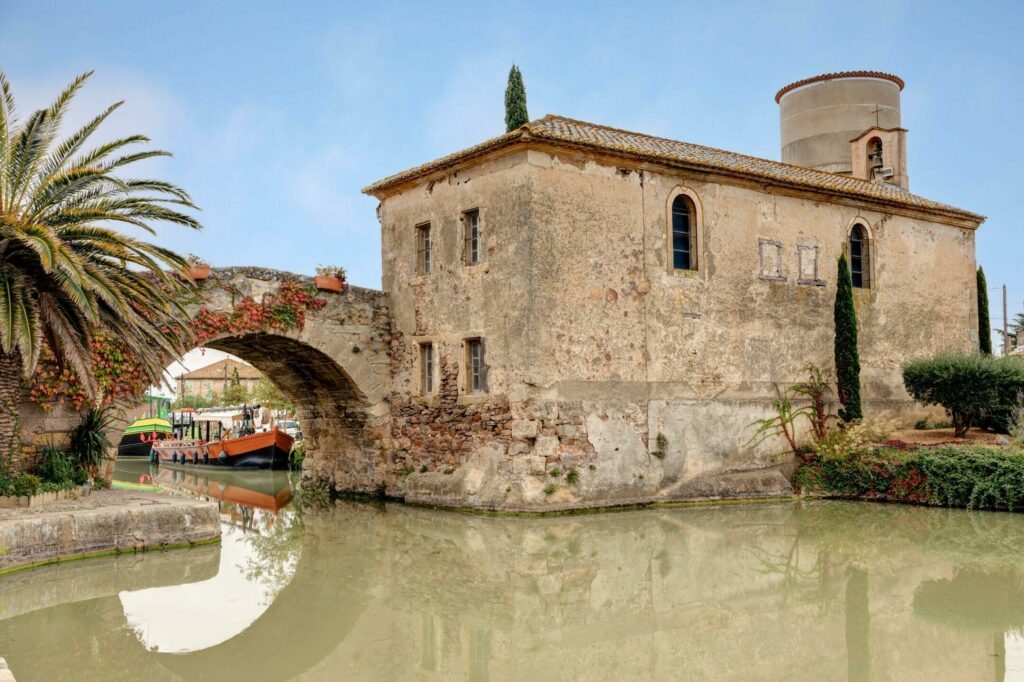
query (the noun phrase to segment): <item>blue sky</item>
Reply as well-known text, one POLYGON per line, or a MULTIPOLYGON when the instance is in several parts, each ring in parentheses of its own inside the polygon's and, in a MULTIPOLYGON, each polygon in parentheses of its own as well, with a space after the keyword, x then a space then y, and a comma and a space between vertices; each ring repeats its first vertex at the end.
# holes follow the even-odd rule
MULTIPOLYGON (((111 122, 109 133, 144 132, 176 157, 154 163, 150 171, 184 185, 203 209, 204 231, 198 234, 167 226, 159 237, 179 250, 211 255, 216 265, 255 264, 311 274, 317 262, 345 265, 355 284, 379 287, 380 263, 376 202, 358 191, 372 181, 502 132, 504 81, 512 61, 523 69, 531 118, 550 112, 771 158, 778 158, 778 111, 772 95, 785 83, 824 71, 882 69, 904 77, 903 124, 910 130, 908 163, 913 192, 988 215, 978 238, 978 255, 993 288, 1008 283, 1013 316, 1024 300, 1024 221, 1015 206, 1024 185, 1024 139, 1021 135, 1024 3, 859 2, 824 3, 543 3, 141 2, 0 2, 0 66, 12 80, 23 107, 42 104, 78 72, 95 68, 96 76, 77 104, 80 120, 119 98, 128 102, 111 122)), ((992 290, 993 324, 999 323, 998 291, 992 290)))

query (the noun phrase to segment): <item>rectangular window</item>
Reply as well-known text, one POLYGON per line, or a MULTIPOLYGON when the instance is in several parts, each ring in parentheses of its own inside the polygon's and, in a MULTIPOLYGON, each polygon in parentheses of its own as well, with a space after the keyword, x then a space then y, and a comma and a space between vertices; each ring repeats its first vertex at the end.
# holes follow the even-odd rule
POLYGON ((431 227, 429 222, 416 226, 417 240, 417 274, 424 275, 431 273, 431 227))
POLYGON ((824 283, 819 276, 819 248, 814 246, 802 245, 797 246, 798 260, 798 282, 801 284, 823 285, 824 283))
POLYGON ((481 262, 480 251, 480 229, 479 210, 476 209, 467 211, 463 215, 464 231, 464 263, 467 265, 475 265, 481 262))
POLYGON ((420 353, 420 386, 422 394, 432 394, 434 390, 434 362, 433 347, 432 343, 422 343, 419 345, 420 353))
POLYGON ((469 392, 474 393, 486 392, 487 388, 487 373, 486 368, 484 343, 482 339, 468 339, 466 343, 467 365, 467 388, 469 392))
POLYGON ((760 263, 759 276, 762 279, 784 281, 785 279, 782 273, 782 251, 783 245, 779 242, 773 240, 763 239, 759 239, 759 259, 760 263))

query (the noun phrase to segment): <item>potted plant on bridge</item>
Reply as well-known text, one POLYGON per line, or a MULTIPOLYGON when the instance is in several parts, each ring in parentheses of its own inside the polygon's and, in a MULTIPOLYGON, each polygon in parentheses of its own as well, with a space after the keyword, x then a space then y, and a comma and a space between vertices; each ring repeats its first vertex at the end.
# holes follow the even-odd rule
POLYGON ((195 282, 203 281, 209 278, 211 269, 209 265, 201 261, 201 259, 193 254, 188 254, 185 258, 189 266, 186 273, 191 280, 195 282))
POLYGON ((337 293, 344 291, 348 291, 349 286, 346 280, 347 274, 345 268, 338 266, 327 266, 321 265, 316 268, 316 275, 314 279, 317 289, 330 292, 337 293))

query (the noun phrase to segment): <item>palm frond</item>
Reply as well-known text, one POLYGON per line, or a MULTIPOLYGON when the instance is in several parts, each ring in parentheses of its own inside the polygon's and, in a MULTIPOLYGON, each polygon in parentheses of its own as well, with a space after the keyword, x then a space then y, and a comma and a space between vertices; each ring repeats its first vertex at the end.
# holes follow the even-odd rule
POLYGON ((0 71, 0 350, 7 354, 20 353, 24 373, 32 372, 45 347, 56 361, 71 368, 90 395, 98 388, 92 375, 90 341, 98 334, 109 334, 139 358, 143 371, 155 381, 159 381, 164 363, 179 352, 179 345, 188 328, 188 314, 182 302, 189 290, 171 274, 186 269, 185 261, 175 252, 116 230, 118 224, 140 228, 155 235, 154 224, 163 221, 199 230, 201 223, 186 211, 197 209, 187 191, 162 179, 122 177, 123 169, 147 159, 170 155, 164 149, 127 149, 150 141, 145 135, 130 135, 95 145, 91 140, 102 124, 122 103, 114 103, 63 139, 58 139, 60 125, 72 100, 91 75, 91 71, 73 79, 48 108, 37 110, 21 123, 16 120, 14 97, 5 75, 0 71))

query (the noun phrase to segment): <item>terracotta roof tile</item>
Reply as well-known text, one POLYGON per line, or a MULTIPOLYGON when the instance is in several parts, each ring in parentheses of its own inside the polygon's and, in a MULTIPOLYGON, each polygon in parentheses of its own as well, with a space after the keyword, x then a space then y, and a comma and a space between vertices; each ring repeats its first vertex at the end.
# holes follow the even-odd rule
POLYGON ((540 140, 635 158, 671 166, 721 172, 766 182, 933 211, 980 223, 985 217, 948 205, 922 198, 895 186, 783 163, 700 145, 647 135, 549 114, 543 118, 528 123, 519 129, 412 169, 385 178, 363 189, 366 194, 377 194, 393 187, 460 164, 493 150, 514 144, 540 140))

